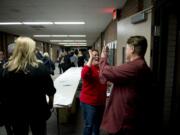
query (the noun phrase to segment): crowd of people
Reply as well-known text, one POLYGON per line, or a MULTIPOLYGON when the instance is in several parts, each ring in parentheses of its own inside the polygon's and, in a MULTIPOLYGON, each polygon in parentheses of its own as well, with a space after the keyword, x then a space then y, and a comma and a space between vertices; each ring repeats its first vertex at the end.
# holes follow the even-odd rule
MULTIPOLYGON (((112 66, 108 64, 108 59, 109 49, 107 45, 103 47, 101 54, 99 54, 98 50, 92 49, 89 50, 89 58, 86 63, 82 52, 77 50, 68 52, 66 51, 62 52, 58 59, 59 65, 58 65, 60 73, 64 72, 71 67, 82 67, 81 77, 82 81, 82 87, 79 99, 80 99, 80 105, 83 112, 84 124, 83 135, 100 135, 100 130, 110 135, 139 135, 148 134, 144 132, 149 128, 148 117, 149 117, 148 98, 149 100, 148 94, 151 90, 152 78, 151 70, 146 63, 144 58, 147 47, 147 39, 143 36, 132 36, 127 40, 126 51, 126 63, 118 66, 112 66), (108 84, 113 84, 110 96, 107 103, 107 88, 108 84)), ((51 61, 47 52, 41 55, 36 48, 35 41, 28 37, 18 37, 15 42, 15 46, 11 55, 8 60, 4 60, 4 55, 2 51, 0 51, 0 81, 3 89, 0 90, 0 122, 5 125, 8 135, 28 135, 28 130, 30 125, 33 135, 46 135, 46 120, 50 117, 53 106, 53 97, 56 91, 53 84, 53 81, 50 75, 52 74, 51 69, 55 64, 51 61), (48 94, 49 100, 47 103, 46 96, 48 94)))
POLYGON ((69 50, 71 51, 64 50, 64 51, 59 53, 59 56, 57 62, 58 60, 58 64, 59 72, 60 74, 64 72, 71 67, 83 67, 87 60, 86 59, 85 54, 84 56, 81 50, 69 50))

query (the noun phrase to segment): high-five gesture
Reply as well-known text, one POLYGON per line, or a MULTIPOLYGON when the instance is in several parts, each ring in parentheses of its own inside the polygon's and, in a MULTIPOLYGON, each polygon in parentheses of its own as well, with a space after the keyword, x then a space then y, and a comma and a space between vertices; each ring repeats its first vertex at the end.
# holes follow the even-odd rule
POLYGON ((101 53, 101 57, 103 58, 107 56, 108 56, 109 50, 108 46, 106 45, 104 45, 101 53))
POLYGON ((99 65, 99 54, 97 50, 90 50, 92 49, 88 50, 89 54, 89 56, 90 56, 88 61, 86 65, 90 67, 91 67, 92 63, 94 65, 99 65))
POLYGON ((90 49, 88 50, 89 54, 89 59, 86 65, 90 67, 91 67, 93 58, 92 50, 90 49))
POLYGON ((92 50, 90 49, 88 50, 90 58, 91 59, 93 59, 92 50))

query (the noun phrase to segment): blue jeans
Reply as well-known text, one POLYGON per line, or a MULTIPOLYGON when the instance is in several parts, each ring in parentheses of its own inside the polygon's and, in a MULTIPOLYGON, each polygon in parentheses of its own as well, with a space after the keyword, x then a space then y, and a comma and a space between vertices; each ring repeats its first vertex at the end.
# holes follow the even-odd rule
POLYGON ((103 114, 104 110, 104 107, 106 106, 94 106, 86 104, 81 102, 81 104, 80 102, 83 112, 84 120, 85 124, 84 126, 83 135, 99 135, 99 130, 102 119, 103 114))

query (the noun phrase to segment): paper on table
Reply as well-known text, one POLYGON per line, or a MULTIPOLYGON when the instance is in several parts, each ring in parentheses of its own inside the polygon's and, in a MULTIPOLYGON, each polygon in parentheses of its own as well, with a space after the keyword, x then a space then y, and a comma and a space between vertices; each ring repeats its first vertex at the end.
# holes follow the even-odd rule
POLYGON ((65 97, 61 95, 59 95, 55 97, 57 99, 55 100, 54 101, 54 105, 67 106, 71 105, 72 101, 71 102, 71 98, 65 97))
POLYGON ((63 84, 63 86, 72 86, 72 84, 63 84))

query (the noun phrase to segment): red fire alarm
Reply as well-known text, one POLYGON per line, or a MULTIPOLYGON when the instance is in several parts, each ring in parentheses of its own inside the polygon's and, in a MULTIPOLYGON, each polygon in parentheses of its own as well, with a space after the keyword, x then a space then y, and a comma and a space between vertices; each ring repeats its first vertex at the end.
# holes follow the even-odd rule
POLYGON ((113 18, 113 20, 119 20, 121 16, 121 10, 119 9, 114 9, 112 14, 113 18))

